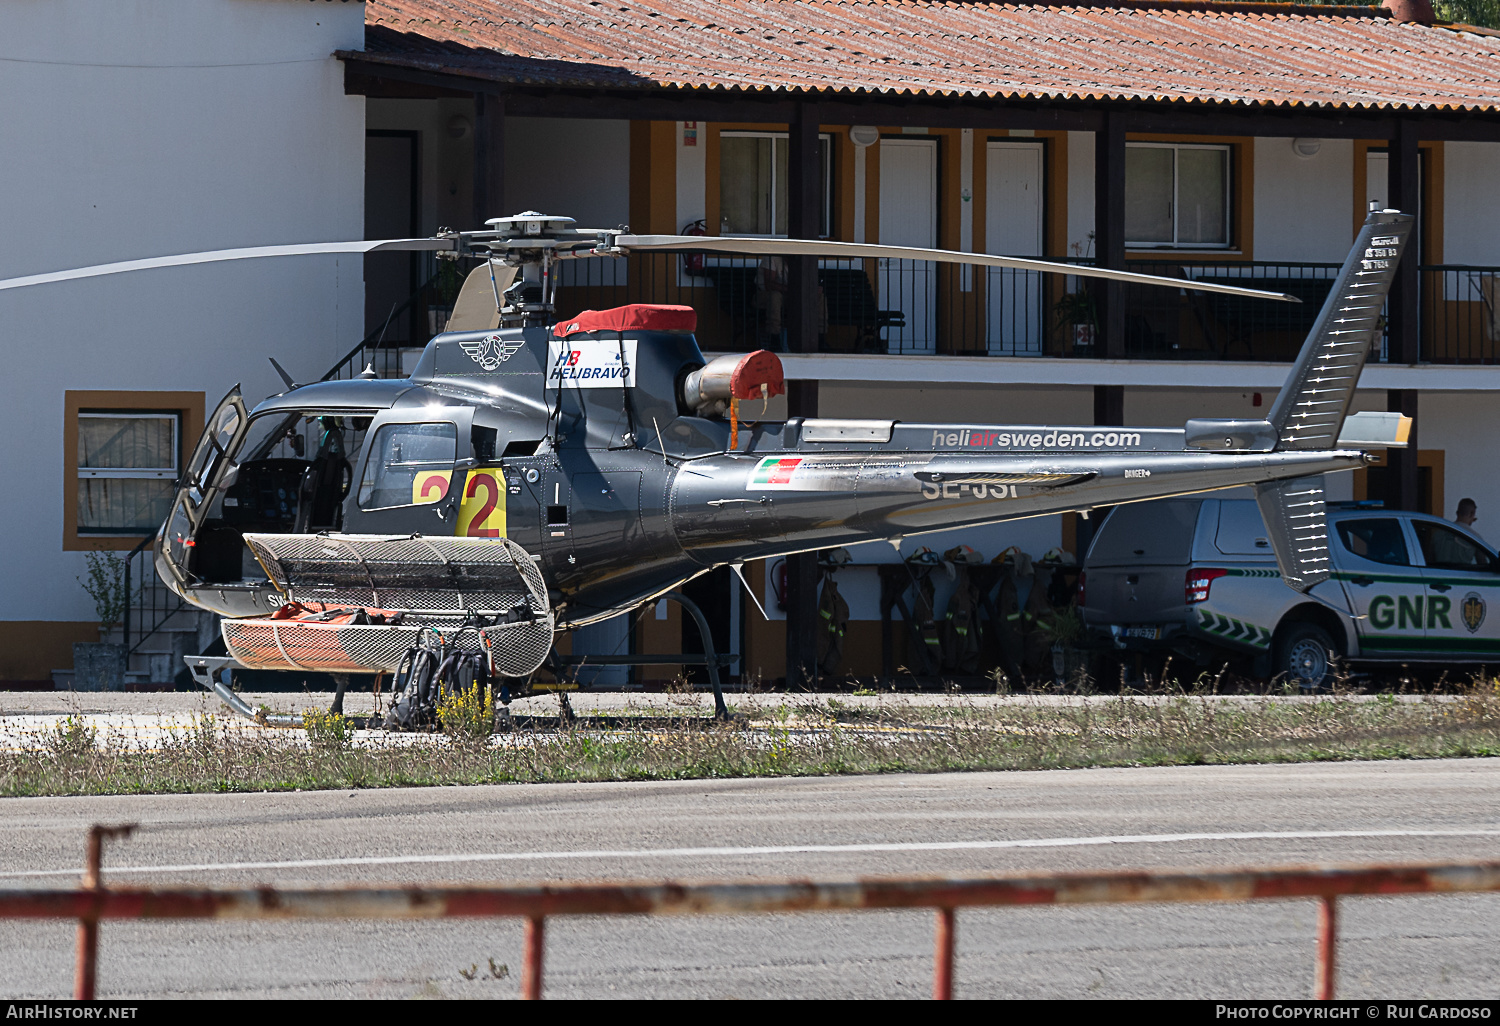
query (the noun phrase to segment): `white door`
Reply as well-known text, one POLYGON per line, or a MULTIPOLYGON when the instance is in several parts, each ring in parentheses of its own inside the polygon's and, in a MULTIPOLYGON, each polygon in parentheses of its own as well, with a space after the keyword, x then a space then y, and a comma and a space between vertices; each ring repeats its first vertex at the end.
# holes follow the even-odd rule
MULTIPOLYGON (((1040 257, 1043 252, 1043 149, 1040 143, 994 142, 987 146, 986 253, 998 255, 1040 257)), ((993 355, 1041 354, 1044 328, 1042 276, 1039 272, 989 268, 986 285, 988 348, 993 355)))
MULTIPOLYGON (((937 241, 937 140, 918 138, 894 138, 880 141, 879 240, 881 244, 935 249, 937 241)), ((878 293, 880 309, 901 311, 905 316, 905 327, 885 330, 889 352, 924 353, 935 352, 936 268, 931 261, 881 259, 877 261, 878 293)))

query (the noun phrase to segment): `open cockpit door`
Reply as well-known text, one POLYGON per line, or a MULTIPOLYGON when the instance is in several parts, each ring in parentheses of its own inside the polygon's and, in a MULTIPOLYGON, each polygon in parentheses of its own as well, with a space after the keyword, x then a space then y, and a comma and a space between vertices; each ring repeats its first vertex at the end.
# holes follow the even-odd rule
POLYGON ((179 594, 192 601, 200 580, 194 569, 192 557, 198 534, 235 466, 234 458, 248 433, 249 416, 237 384, 213 411, 185 469, 172 507, 158 542, 157 565, 163 580, 179 594))

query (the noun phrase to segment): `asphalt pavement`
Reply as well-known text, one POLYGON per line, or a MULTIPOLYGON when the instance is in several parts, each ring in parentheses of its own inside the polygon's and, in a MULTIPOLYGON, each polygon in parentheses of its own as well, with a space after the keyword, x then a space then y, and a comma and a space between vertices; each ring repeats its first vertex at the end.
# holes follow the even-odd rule
MULTIPOLYGON (((107 850, 105 879, 124 884, 497 881, 977 874, 1030 870, 1500 859, 1500 759, 1439 761, 370 790, 330 792, 10 799, 0 802, 0 887, 56 886, 75 881, 89 823, 139 822, 140 834, 107 850)), ((958 914, 958 997, 1131 997, 1302 998, 1311 993, 1316 909, 1311 901, 1234 904, 964 910, 958 914)), ((102 929, 98 987, 101 997, 510 997, 518 990, 521 926, 508 921, 108 923, 102 929), (490 976, 489 959, 511 971, 503 980, 490 976)), ((582 917, 549 921, 546 990, 553 997, 924 997, 931 991, 932 915, 925 911, 678 918, 582 917)), ((1495 998, 1500 990, 1500 895, 1346 899, 1341 905, 1341 997, 1495 998)), ((73 925, 0 922, 0 996, 64 997, 71 989, 73 925)))

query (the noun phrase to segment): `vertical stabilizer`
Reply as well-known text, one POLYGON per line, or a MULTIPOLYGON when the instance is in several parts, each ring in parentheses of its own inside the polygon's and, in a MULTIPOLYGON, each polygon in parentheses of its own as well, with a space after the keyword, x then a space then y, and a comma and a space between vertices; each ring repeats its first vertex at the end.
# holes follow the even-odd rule
POLYGON ((1268 417, 1279 435, 1279 450, 1334 449, 1361 371, 1373 346, 1378 344, 1381 312, 1414 222, 1413 216, 1393 211, 1375 211, 1368 216, 1268 417))
POLYGON ((1298 591, 1305 592, 1330 577, 1324 482, 1322 475, 1260 483, 1255 489, 1256 498, 1284 583, 1298 591))

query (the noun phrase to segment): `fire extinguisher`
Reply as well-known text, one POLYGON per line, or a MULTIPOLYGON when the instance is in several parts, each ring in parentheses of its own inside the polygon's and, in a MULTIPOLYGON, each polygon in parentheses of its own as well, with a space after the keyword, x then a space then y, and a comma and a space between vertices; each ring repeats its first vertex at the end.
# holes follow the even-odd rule
MULTIPOLYGON (((683 264, 685 273, 691 275, 700 275, 704 272, 706 256, 703 252, 690 252, 683 255, 683 264)), ((681 233, 686 236, 695 236, 702 237, 707 236, 706 221, 702 219, 690 222, 681 233)))

